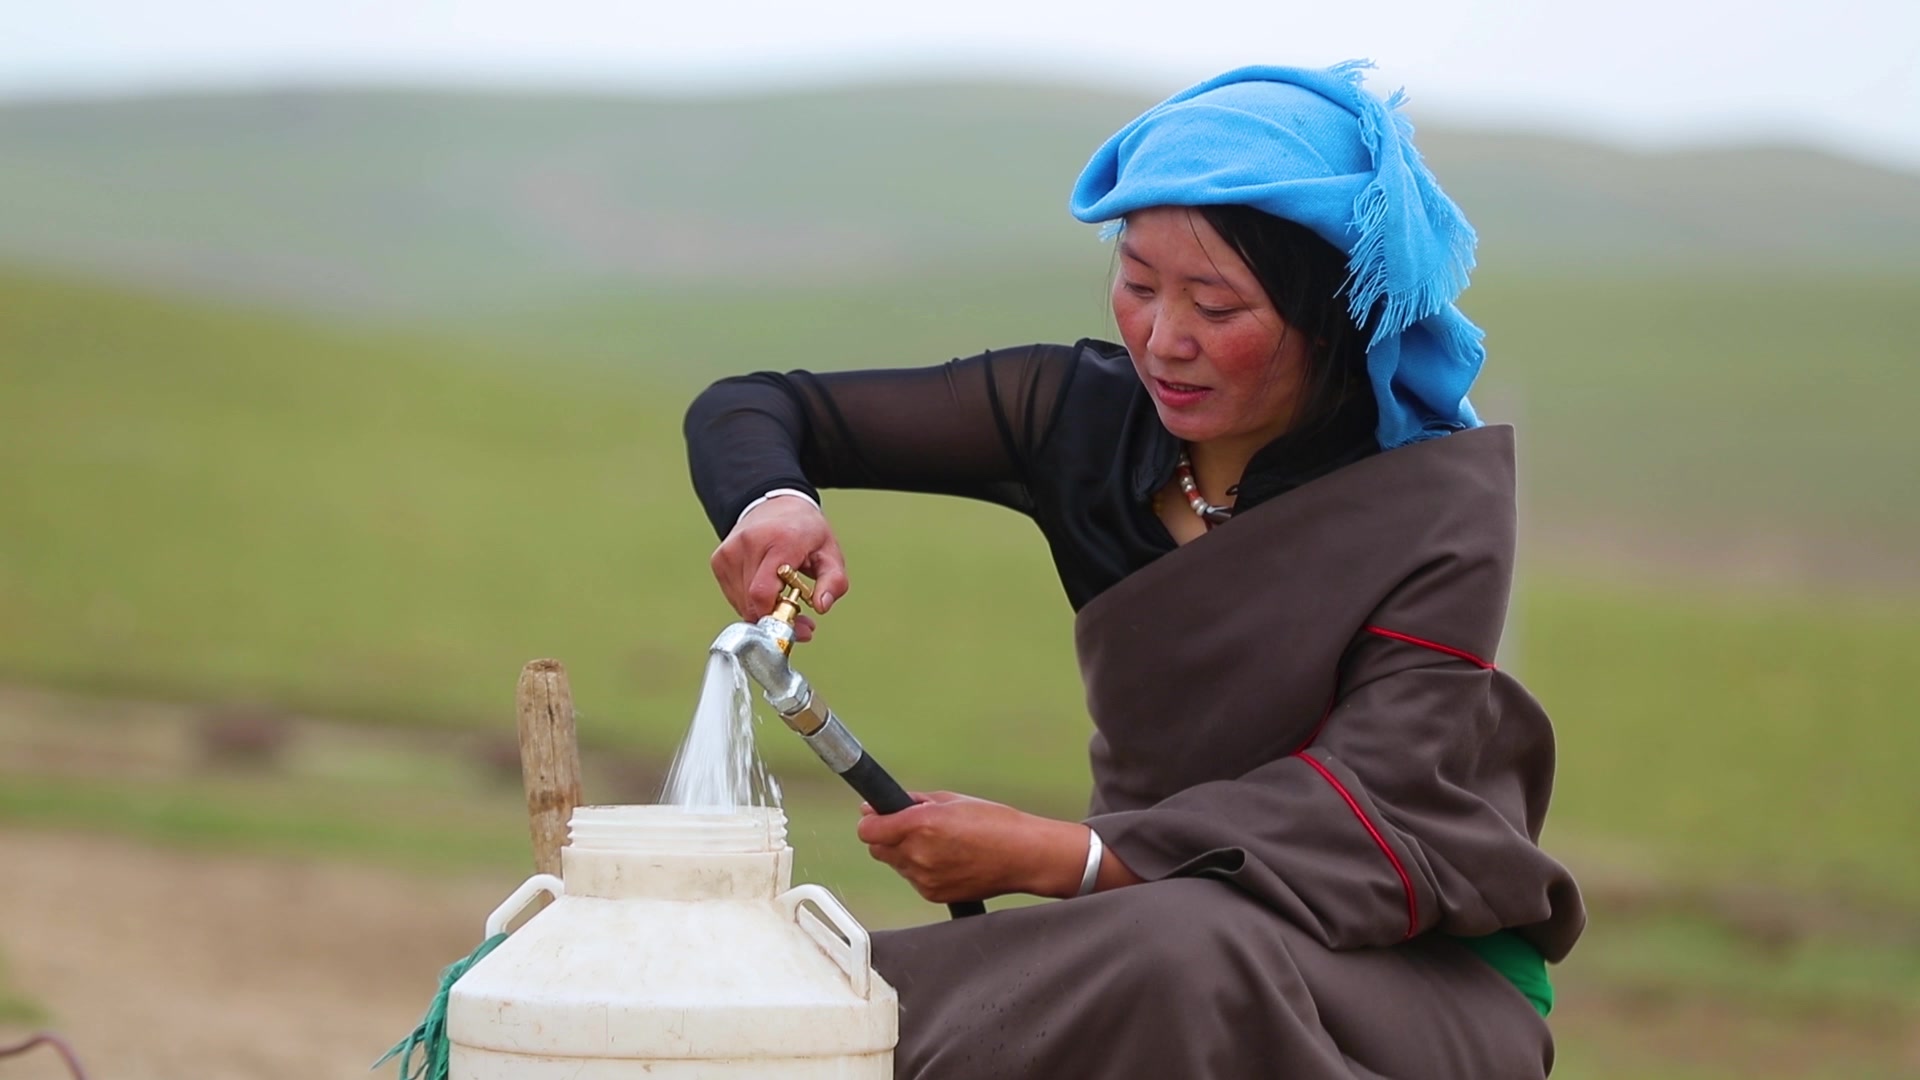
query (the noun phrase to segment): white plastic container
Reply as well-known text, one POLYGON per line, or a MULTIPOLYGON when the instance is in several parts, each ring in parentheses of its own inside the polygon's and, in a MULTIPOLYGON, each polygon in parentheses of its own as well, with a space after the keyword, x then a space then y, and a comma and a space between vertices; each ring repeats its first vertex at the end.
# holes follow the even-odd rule
POLYGON ((791 887, 792 856, 781 811, 699 812, 664 806, 613 806, 576 809, 562 856, 564 881, 547 874, 531 878, 488 919, 488 936, 507 926, 540 891, 558 897, 455 983, 449 998, 450 1080, 732 1080, 749 1077, 803 1080, 889 1080, 897 1034, 897 995, 871 967, 869 936, 831 894, 816 884, 791 887))

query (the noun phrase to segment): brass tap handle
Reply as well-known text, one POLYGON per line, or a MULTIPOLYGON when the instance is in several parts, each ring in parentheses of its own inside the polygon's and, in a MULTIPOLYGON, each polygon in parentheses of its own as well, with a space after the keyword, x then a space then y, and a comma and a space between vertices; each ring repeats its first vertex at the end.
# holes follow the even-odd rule
POLYGON ((777 571, 777 575, 784 584, 780 597, 781 601, 803 600, 808 607, 818 611, 814 604, 814 585, 809 582, 794 568, 790 565, 783 564, 777 571))
POLYGON ((780 592, 771 617, 792 626, 798 618, 803 601, 808 607, 813 607, 813 585, 807 581, 791 565, 783 565, 776 571, 784 586, 780 592))

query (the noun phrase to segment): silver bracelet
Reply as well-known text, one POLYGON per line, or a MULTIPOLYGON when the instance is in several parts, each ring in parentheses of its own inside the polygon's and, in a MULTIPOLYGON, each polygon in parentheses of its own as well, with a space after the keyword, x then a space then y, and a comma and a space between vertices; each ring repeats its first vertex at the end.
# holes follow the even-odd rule
POLYGON ((1076 897, 1083 897, 1093 893, 1104 857, 1104 845, 1097 831, 1089 828, 1089 840, 1087 860, 1078 892, 1076 897))

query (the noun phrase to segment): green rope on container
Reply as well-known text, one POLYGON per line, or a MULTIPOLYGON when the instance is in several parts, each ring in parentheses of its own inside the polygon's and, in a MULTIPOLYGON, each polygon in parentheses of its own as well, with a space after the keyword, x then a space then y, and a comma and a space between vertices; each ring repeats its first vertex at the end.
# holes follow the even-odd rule
POLYGON ((370 1072, 399 1055, 399 1080, 447 1080, 449 1072, 449 1041, 446 1022, 450 989, 462 976, 506 939, 509 935, 502 933, 488 938, 470 955, 446 967, 441 974, 438 988, 423 1018, 415 1029, 370 1066, 370 1072), (415 1066, 416 1050, 420 1051, 419 1060, 415 1066))

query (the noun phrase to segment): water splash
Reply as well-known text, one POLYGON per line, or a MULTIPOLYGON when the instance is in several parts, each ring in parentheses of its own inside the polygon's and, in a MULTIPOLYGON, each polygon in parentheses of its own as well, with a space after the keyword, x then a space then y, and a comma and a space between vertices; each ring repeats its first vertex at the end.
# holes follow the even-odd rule
POLYGON ((660 802, 685 807, 731 809, 752 806, 781 808, 781 790, 757 753, 752 692, 746 674, 734 657, 724 653, 710 653, 702 691, 686 737, 675 757, 660 802))

